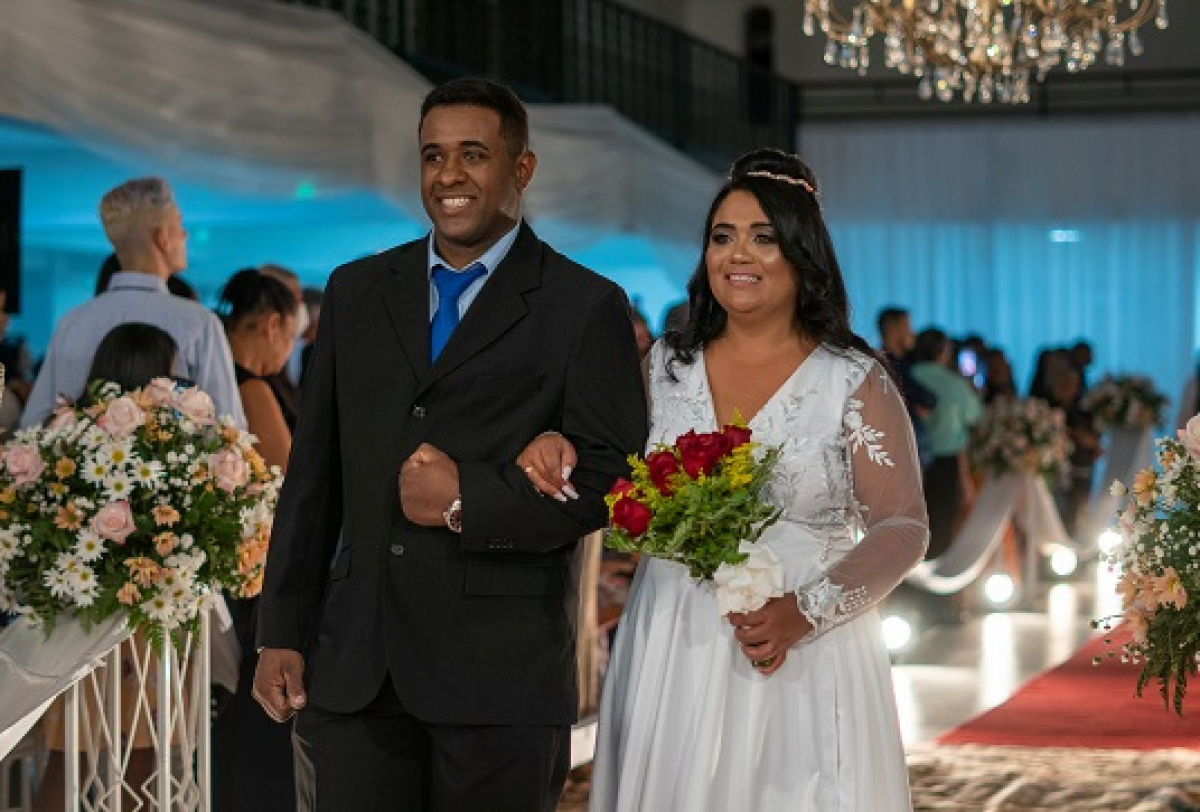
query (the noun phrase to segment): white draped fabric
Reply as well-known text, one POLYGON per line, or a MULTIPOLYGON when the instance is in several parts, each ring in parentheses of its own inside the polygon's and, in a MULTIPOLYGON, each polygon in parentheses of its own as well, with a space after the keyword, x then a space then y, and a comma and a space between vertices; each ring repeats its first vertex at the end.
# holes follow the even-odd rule
POLYGON ((975 581, 992 560, 993 554, 1002 542, 1011 519, 1016 521, 1029 541, 1026 551, 1025 569, 1027 578, 1036 574, 1036 564, 1051 545, 1071 546, 1072 542, 1063 526, 1053 500, 1042 479, 1032 475, 1008 474, 998 478, 989 477, 985 480, 967 518, 946 552, 934 560, 923 562, 905 577, 909 583, 937 594, 951 594, 962 590, 975 581))
POLYGON ((822 180, 822 195, 856 312, 856 330, 875 337, 874 318, 879 308, 896 303, 911 308, 914 326, 939 325, 955 336, 976 332, 1008 351, 1022 392, 1027 389, 1038 348, 1089 338, 1097 349, 1092 381, 1107 371, 1148 373, 1163 392, 1180 392, 1196 344, 1196 284, 1200 264, 1200 115, 1105 118, 1020 118, 988 120, 805 125, 798 134, 800 150, 822 180))
POLYGON ((32 628, 23 617, 0 632, 0 760, 16 746, 27 731, 40 718, 53 698, 95 668, 112 649, 130 635, 123 615, 118 615, 86 631, 73 618, 62 618, 48 640, 43 630, 32 628))
MULTIPOLYGON (((118 162, 143 164, 149 158, 170 173, 223 189, 289 199, 300 189, 374 189, 389 198, 412 220, 425 222, 416 183, 419 104, 431 85, 362 32, 330 13, 260 0, 221 2, 192 0, 6 0, 0 35, 0 115, 45 124, 118 162)), ((639 234, 651 242, 661 264, 683 280, 694 262, 700 222, 718 181, 714 174, 653 138, 605 107, 535 107, 531 107, 532 142, 541 162, 527 200, 527 213, 542 235, 563 250, 582 249, 613 233, 639 234)))
POLYGON ((1111 487, 1115 481, 1121 481, 1128 489, 1138 471, 1152 467, 1154 460, 1154 431, 1150 428, 1138 429, 1121 427, 1113 429, 1108 435, 1106 452, 1101 461, 1103 472, 1099 480, 1100 486, 1090 502, 1083 526, 1087 540, 1093 540, 1100 532, 1116 523, 1116 512, 1123 502, 1122 498, 1111 493, 1111 487))

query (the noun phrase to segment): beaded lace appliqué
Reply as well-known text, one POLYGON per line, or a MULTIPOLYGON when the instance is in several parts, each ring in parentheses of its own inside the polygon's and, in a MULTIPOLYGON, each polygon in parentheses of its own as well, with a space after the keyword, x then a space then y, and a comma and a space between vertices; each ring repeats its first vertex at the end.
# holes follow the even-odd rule
POLYGON ((813 633, 809 636, 816 636, 831 628, 853 617, 870 603, 865 587, 858 587, 847 591, 841 586, 833 583, 828 577, 824 577, 809 587, 798 592, 797 601, 800 610, 813 626, 813 633))

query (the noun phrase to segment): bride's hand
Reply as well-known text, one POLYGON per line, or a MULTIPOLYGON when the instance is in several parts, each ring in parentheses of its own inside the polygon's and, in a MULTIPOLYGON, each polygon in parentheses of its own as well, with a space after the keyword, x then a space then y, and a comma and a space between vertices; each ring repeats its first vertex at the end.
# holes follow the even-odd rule
POLYGON ((744 654, 760 674, 767 676, 774 674, 783 664, 790 648, 809 634, 813 626, 800 611, 794 594, 788 593, 781 597, 771 599, 762 608, 754 612, 730 614, 726 617, 735 628, 734 634, 744 654))
POLYGON ((580 498, 569 480, 577 461, 576 449, 561 433, 551 431, 539 435, 517 456, 516 463, 524 472, 535 489, 560 501, 580 498))

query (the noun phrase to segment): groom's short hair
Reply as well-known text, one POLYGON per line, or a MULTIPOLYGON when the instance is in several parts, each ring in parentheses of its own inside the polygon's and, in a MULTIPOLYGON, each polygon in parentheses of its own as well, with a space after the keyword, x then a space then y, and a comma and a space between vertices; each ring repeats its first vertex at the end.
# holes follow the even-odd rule
POLYGON ((454 106, 474 106, 492 110, 500 116, 500 133, 512 158, 519 156, 528 149, 529 137, 528 115, 524 105, 512 90, 501 84, 478 77, 460 77, 433 88, 425 98, 421 108, 419 129, 428 113, 435 107, 454 106))

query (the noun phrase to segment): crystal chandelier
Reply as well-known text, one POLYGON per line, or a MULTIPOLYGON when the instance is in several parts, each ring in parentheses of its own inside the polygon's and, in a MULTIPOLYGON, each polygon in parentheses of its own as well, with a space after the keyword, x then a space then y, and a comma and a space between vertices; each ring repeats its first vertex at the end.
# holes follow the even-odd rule
POLYGON ((1135 57, 1144 52, 1138 29, 1153 18, 1160 29, 1168 27, 1166 0, 805 0, 803 32, 811 36, 817 27, 827 35, 825 62, 865 73, 869 63, 869 44, 874 33, 883 32, 886 67, 920 77, 919 96, 949 102, 959 94, 964 101, 1028 103, 1031 78, 1041 81, 1052 67, 1063 63, 1071 73, 1089 69, 1103 49, 1108 65, 1123 66, 1126 50, 1135 57))

